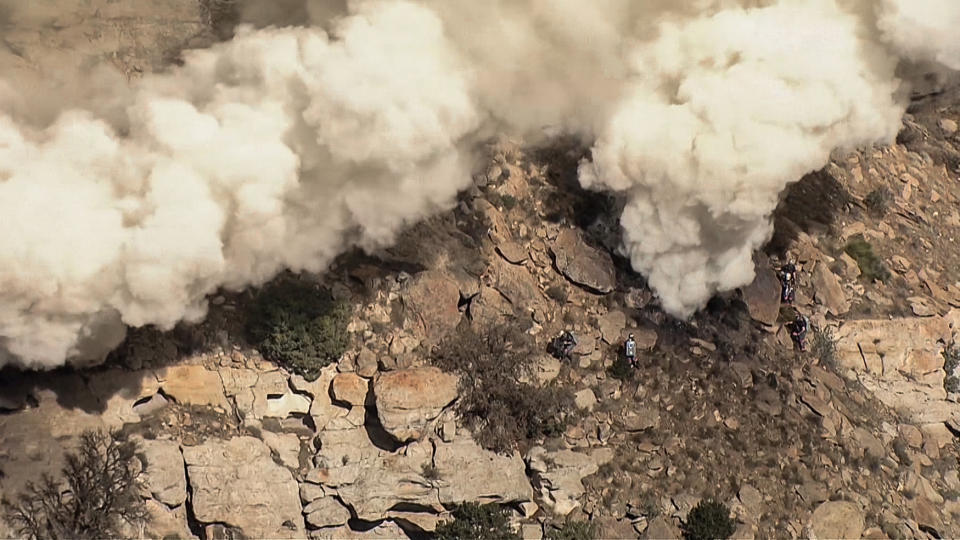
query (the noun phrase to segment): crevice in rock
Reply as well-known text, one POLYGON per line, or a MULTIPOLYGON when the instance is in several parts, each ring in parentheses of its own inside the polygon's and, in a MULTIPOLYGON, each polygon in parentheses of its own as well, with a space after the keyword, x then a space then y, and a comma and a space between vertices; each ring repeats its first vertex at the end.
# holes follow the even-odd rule
POLYGON ((186 482, 187 495, 184 503, 187 525, 192 534, 202 539, 206 538, 203 524, 197 520, 196 516, 193 509, 193 498, 194 494, 187 464, 181 447, 180 451, 184 469, 184 474, 186 482))
MULTIPOLYGON (((405 445, 396 441, 383 427, 378 416, 377 411, 375 406, 365 407, 364 428, 371 443, 378 449, 393 453, 405 445)), ((372 384, 369 390, 368 399, 372 398, 372 384)))

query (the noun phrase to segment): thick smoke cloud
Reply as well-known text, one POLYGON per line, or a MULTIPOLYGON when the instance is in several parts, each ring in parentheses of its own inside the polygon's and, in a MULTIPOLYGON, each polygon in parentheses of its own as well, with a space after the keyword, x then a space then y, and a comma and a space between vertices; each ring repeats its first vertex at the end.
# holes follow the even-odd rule
MULTIPOLYGON (((240 27, 231 41, 183 54, 184 65, 121 90, 77 93, 58 114, 29 114, 32 96, 13 89, 0 95, 0 362, 39 368, 98 360, 123 338, 125 326, 152 324, 165 328, 206 315, 206 296, 222 286, 237 289, 262 283, 284 269, 320 272, 349 245, 373 248, 389 244, 400 227, 451 206, 457 192, 468 185, 471 150, 477 139, 499 129, 532 136, 553 125, 595 141, 591 160, 579 166, 584 186, 623 192, 629 200, 622 218, 626 250, 636 268, 645 274, 669 313, 688 316, 717 291, 736 287, 752 280, 751 252, 769 238, 771 213, 784 186, 824 164, 834 148, 892 140, 902 112, 894 70, 898 56, 939 61, 955 68, 956 48, 931 41, 955 6, 930 0, 921 12, 901 0, 885 0, 881 6, 854 0, 687 1, 459 0, 313 2, 286 0, 280 4, 250 0, 240 17, 256 25, 240 27)), ((30 17, 7 7, 6 24, 30 17)))
POLYGON ((633 52, 630 92, 626 92, 594 145, 592 162, 582 164, 579 177, 584 185, 624 190, 629 197, 622 219, 626 247, 634 267, 646 275, 667 311, 686 317, 718 290, 728 290, 753 280, 752 252, 768 239, 773 230, 769 218, 785 185, 826 164, 832 149, 894 138, 901 113, 892 96, 897 88, 892 75, 893 66, 867 66, 854 15, 844 13, 831 1, 786 2, 758 9, 728 9, 701 18, 664 23, 656 40, 633 52))
POLYGON ((122 324, 171 327, 180 320, 196 321, 206 313, 205 296, 220 286, 237 288, 264 282, 284 268, 319 272, 349 244, 373 247, 389 243, 402 225, 446 208, 469 181, 469 169, 457 147, 480 124, 465 73, 433 12, 410 3, 369 3, 357 4, 354 16, 340 20, 332 37, 313 29, 240 30, 233 41, 186 54, 184 68, 142 81, 127 110, 128 133, 121 136, 110 124, 83 110, 66 111, 55 123, 38 131, 16 123, 7 115, 0 116, 0 267, 0 333, 3 337, 3 363, 12 361, 32 367, 53 367, 72 357, 99 358, 123 338, 122 324))

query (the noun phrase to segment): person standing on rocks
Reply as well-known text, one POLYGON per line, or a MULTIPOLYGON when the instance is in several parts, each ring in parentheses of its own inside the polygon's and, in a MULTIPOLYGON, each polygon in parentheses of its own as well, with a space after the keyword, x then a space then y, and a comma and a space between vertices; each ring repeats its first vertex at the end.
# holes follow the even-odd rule
POLYGON ((801 352, 805 352, 806 345, 805 341, 809 325, 808 318, 797 310, 795 319, 791 326, 790 332, 793 339, 797 344, 798 347, 801 352))
POLYGON ((788 304, 792 304, 794 300, 795 294, 796 272, 796 267, 793 262, 788 260, 786 264, 781 267, 779 276, 781 284, 781 302, 788 304))
POLYGON ((630 333, 627 339, 624 344, 624 350, 626 358, 628 362, 631 367, 636 368, 636 344, 634 338, 634 334, 630 333))

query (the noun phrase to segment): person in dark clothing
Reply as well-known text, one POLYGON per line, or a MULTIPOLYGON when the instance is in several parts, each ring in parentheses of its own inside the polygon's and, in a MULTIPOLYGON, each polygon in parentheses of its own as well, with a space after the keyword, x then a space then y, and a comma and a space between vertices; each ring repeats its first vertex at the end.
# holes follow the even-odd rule
POLYGON ((548 347, 548 352, 557 359, 564 360, 571 360, 572 354, 578 343, 572 331, 569 328, 563 332, 552 340, 548 347))
POLYGON ((562 359, 571 360, 572 358, 572 354, 578 343, 573 333, 569 330, 565 330, 563 334, 560 337, 560 351, 562 359))
POLYGON ((809 321, 807 317, 799 313, 798 311, 795 319, 791 325, 790 331, 792 339, 795 341, 801 353, 805 351, 805 341, 809 325, 809 321))
POLYGON ((792 304, 794 300, 795 292, 797 270, 793 262, 789 261, 781 267, 779 275, 781 286, 781 302, 788 304, 792 304))

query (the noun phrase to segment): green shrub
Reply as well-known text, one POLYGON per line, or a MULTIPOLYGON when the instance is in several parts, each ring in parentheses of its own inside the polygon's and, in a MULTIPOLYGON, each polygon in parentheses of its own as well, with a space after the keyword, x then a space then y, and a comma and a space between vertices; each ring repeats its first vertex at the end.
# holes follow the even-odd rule
POLYGON ((862 235, 855 235, 850 239, 845 248, 845 252, 856 261, 863 277, 869 281, 879 281, 886 282, 890 277, 890 273, 878 256, 874 254, 872 246, 865 239, 862 235))
POLYGON ((562 433, 573 408, 573 395, 570 390, 553 384, 543 387, 520 381, 533 379, 532 360, 535 356, 532 340, 515 326, 507 325, 491 327, 480 333, 467 324, 458 332, 446 338, 433 352, 433 363, 440 368, 460 375, 460 396, 456 410, 465 425, 472 430, 479 444, 485 448, 500 452, 509 452, 524 442, 562 433))
POLYGON ((836 361, 837 345, 837 340, 834 335, 831 327, 821 328, 813 327, 812 351, 814 356, 818 358, 823 365, 835 365, 836 361))
POLYGON ((5 520, 20 537, 32 539, 116 538, 122 536, 121 526, 125 523, 132 525, 146 521, 149 516, 139 492, 138 474, 131 464, 137 449, 136 444, 117 433, 106 434, 99 431, 86 431, 81 434, 78 450, 65 454, 66 463, 62 470, 62 479, 54 480, 49 474, 43 473, 39 485, 29 482, 14 502, 4 498, 2 503, 5 520))
POLYGON ((682 527, 685 540, 701 540, 728 539, 735 531, 735 524, 730 515, 729 509, 723 504, 711 499, 699 502, 689 513, 682 527))
POLYGON ((595 523, 588 521, 575 521, 571 520, 565 522, 559 527, 549 527, 545 535, 546 540, 594 540, 597 536, 597 528, 595 523))
POLYGON ((455 519, 438 525, 435 532, 435 537, 439 540, 462 540, 466 539, 487 540, 519 540, 520 536, 513 531, 510 526, 508 511, 495 504, 480 505, 473 503, 466 503, 456 508, 452 514, 455 519))
POLYGON ((349 306, 332 298, 329 293, 309 284, 291 279, 281 279, 267 286, 258 294, 247 324, 248 334, 265 358, 281 364, 311 380, 316 378, 323 367, 338 360, 348 346, 349 338, 346 328, 350 318, 349 306))
POLYGON ((882 216, 886 213, 889 206, 893 200, 893 193, 885 186, 876 189, 872 191, 865 197, 864 202, 868 209, 874 214, 878 216, 882 216))

